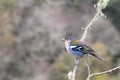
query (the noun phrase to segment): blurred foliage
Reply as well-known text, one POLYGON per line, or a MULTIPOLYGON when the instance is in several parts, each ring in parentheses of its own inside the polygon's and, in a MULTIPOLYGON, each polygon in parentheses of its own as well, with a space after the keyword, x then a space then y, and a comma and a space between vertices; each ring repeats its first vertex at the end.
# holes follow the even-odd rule
POLYGON ((113 76, 109 74, 108 75, 106 74, 98 76, 96 76, 91 78, 91 80, 96 80, 100 79, 101 80, 115 80, 117 79, 113 76))
POLYGON ((120 0, 110 0, 108 7, 104 10, 103 10, 107 16, 111 18, 112 22, 115 24, 117 29, 120 30, 120 26, 119 28, 120 24, 120 17, 119 19, 120 15, 120 7, 119 9, 120 5, 120 0))
POLYGON ((79 9, 81 6, 85 1, 83 0, 66 0, 66 6, 69 7, 73 7, 77 9, 79 9))
POLYGON ((32 75, 33 75, 31 71, 27 68, 25 67, 17 61, 13 60, 12 60, 10 61, 4 65, 1 66, 3 67, 0 67, 1 72, 0 73, 1 74, 0 79, 5 80, 12 80, 14 76, 15 79, 16 78, 20 78, 25 77, 23 78, 28 77, 32 75))
MULTIPOLYGON (((92 12, 92 9, 85 5, 92 2, 92 1, 85 0, 63 0, 64 4, 60 5, 59 6, 50 4, 47 0, 0 0, 0 80, 54 80, 67 80, 67 73, 74 68, 74 58, 66 52, 63 51, 65 51, 63 45, 61 41, 61 37, 64 32, 73 32, 74 34, 81 35, 82 31, 79 30, 81 29, 80 25, 87 21, 89 22, 88 18, 92 15, 86 16, 85 12, 92 12), (79 18, 81 18, 83 22, 79 21, 79 18), (69 26, 61 26, 68 24, 69 24, 69 26), (67 5, 68 9, 69 10, 65 10, 67 5), (84 14, 83 17, 79 15, 84 14), (79 12, 83 10, 83 12, 79 12), (63 27, 63 29, 60 28, 63 27)), ((119 53, 120 51, 115 51, 117 52, 115 56, 110 55, 111 51, 111 50, 108 51, 107 47, 104 43, 100 42, 96 42, 92 47, 96 50, 97 54, 105 58, 107 62, 107 64, 105 64, 96 59, 91 56, 89 58, 89 62, 92 72, 98 72, 102 71, 107 70, 119 64, 119 60, 120 56, 119 53)), ((120 22, 119 13, 120 13, 119 6, 120 1, 118 0, 112 0, 109 4, 109 6, 104 10, 107 15, 111 17, 112 21, 116 24, 118 28, 120 22)), ((80 71, 78 71, 77 76, 77 80, 85 80, 87 75, 87 70, 85 64, 85 58, 80 59, 80 71)), ((106 80, 111 76, 111 80, 116 80, 116 76, 113 72, 113 74, 98 76, 93 78, 93 80, 106 80)), ((111 29, 110 31, 105 27, 98 26, 99 32, 103 32, 102 33, 106 32, 106 34, 111 34, 111 29), (110 32, 108 33, 107 33, 108 30, 110 32)), ((112 49, 113 43, 111 39, 114 37, 106 38, 102 37, 107 43, 109 40, 112 46, 110 46, 112 49)), ((61 0, 52 0, 50 1, 55 1, 55 3, 59 2, 61 0)), ((88 42, 92 42, 88 35, 88 42)), ((94 1, 96 4, 97 0, 92 0, 94 1)), ((95 35, 97 31, 98 30, 96 30, 95 35)))
POLYGON ((14 7, 17 1, 15 0, 0 0, 0 36, 1 40, 0 41, 6 45, 11 46, 15 43, 15 38, 11 32, 13 29, 13 28, 10 22, 11 20, 11 11, 14 7))
POLYGON ((46 0, 36 0, 35 3, 38 4, 42 4, 46 2, 46 0))
MULTIPOLYGON (((95 58, 92 62, 91 64, 90 62, 90 66, 92 67, 90 67, 93 73, 97 72, 101 72, 107 70, 108 70, 113 67, 112 64, 112 56, 108 54, 107 48, 106 47, 103 43, 99 42, 98 42, 94 44, 93 47, 93 48, 99 56, 102 56, 106 61, 106 63, 99 62, 98 59, 96 62, 95 58)), ((93 76, 93 80, 104 79, 102 80, 107 80, 109 77, 109 75, 102 75, 94 77, 93 76)), ((117 79, 113 79, 111 80, 115 80, 117 79)))
POLYGON ((72 62, 74 65, 73 60, 73 58, 67 53, 63 53, 55 62, 52 67, 52 71, 55 71, 51 73, 53 74, 52 75, 56 76, 52 78, 54 79, 50 79, 53 80, 67 80, 67 72, 68 74, 69 70, 72 70, 72 62), (67 54, 68 54, 68 55, 67 56, 67 54), (61 75, 61 73, 62 73, 62 74, 61 75))
POLYGON ((17 1, 18 0, 0 0, 0 12, 6 10, 4 11, 12 9, 15 4, 17 1))
POLYGON ((16 61, 13 60, 13 61, 8 62, 8 63, 5 68, 6 72, 6 74, 10 75, 14 77, 18 77, 27 76, 33 73, 29 72, 31 71, 26 69, 28 68, 24 68, 21 64, 16 61))

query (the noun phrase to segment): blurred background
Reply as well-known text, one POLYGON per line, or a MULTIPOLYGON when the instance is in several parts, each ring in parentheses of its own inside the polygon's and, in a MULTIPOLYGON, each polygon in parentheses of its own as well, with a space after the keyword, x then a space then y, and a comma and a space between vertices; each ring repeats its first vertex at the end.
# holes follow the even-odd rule
MULTIPOLYGON (((60 40, 67 34, 71 34, 76 38, 80 39, 82 34, 84 30, 80 29, 85 27, 90 21, 96 12, 94 7, 93 5, 98 2, 96 1, 98 0, 0 0, 0 80, 67 80, 67 73, 74 68, 74 58, 66 52, 63 42, 60 40)), ((107 70, 115 67, 120 65, 120 0, 110 0, 109 5, 103 11, 103 13, 107 16, 106 20, 105 18, 100 18, 93 24, 91 29, 89 31, 86 40, 85 38, 85 42, 95 50, 96 50, 97 54, 101 56, 106 59, 107 63, 105 64, 94 58, 90 56, 89 58, 89 62, 90 66, 92 72, 99 72, 107 70)), ((120 71, 114 72, 109 74, 93 77, 93 80, 120 80, 120 71)), ((85 80, 87 75, 87 70, 85 66, 85 60, 84 58, 80 60, 80 70, 77 74, 77 80, 85 80)))

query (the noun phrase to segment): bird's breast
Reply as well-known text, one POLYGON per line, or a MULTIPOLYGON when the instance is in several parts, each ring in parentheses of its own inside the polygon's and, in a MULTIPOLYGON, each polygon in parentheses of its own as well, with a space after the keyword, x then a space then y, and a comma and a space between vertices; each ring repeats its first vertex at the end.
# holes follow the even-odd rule
POLYGON ((85 55, 81 52, 72 50, 72 48, 66 46, 66 50, 71 54, 76 57, 83 57, 85 55))

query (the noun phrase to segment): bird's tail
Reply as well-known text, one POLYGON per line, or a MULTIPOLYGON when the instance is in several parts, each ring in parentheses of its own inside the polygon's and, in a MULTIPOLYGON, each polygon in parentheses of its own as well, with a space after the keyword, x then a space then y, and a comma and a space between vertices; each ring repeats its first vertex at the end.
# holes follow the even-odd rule
POLYGON ((95 57, 101 61, 105 63, 106 63, 105 59, 104 59, 93 52, 89 52, 91 53, 87 53, 95 57))

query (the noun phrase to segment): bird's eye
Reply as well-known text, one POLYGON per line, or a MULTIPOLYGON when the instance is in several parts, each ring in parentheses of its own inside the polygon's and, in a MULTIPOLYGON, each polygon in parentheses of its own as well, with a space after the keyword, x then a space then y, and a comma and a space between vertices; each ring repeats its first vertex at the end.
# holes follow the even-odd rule
POLYGON ((67 41, 70 39, 66 38, 67 41))

